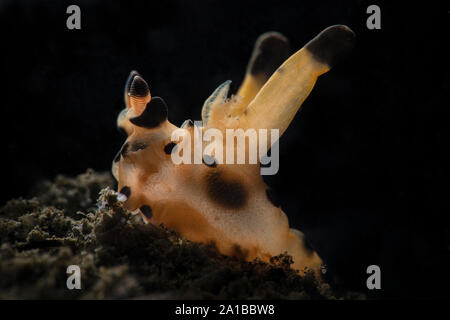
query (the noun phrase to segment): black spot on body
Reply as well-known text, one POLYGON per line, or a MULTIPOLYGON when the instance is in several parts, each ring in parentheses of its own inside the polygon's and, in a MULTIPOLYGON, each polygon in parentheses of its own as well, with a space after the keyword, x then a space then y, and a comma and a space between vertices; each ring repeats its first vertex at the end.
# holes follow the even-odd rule
POLYGON ((242 183, 236 180, 229 180, 225 178, 222 172, 218 170, 211 170, 205 175, 206 181, 206 189, 207 193, 212 200, 225 208, 236 209, 243 208, 247 202, 248 198, 247 191, 242 183))
POLYGON ((138 142, 134 142, 131 146, 130 151, 132 152, 136 152, 140 150, 142 150, 148 147, 148 144, 144 142, 142 142, 136 141, 138 142))
POLYGON ((147 104, 145 109, 140 116, 133 118, 129 119, 134 125, 145 128, 149 129, 154 128, 158 126, 167 119, 168 113, 167 106, 163 100, 159 97, 153 97, 149 103, 147 104))
POLYGON ((217 167, 217 162, 215 158, 209 155, 205 154, 202 159, 202 162, 206 165, 213 168, 217 167))
POLYGON ((132 81, 129 93, 130 93, 130 96, 137 97, 146 97, 149 93, 150 92, 147 84, 143 78, 138 75, 136 75, 132 81))
POLYGON ((169 155, 171 154, 173 150, 177 145, 176 143, 172 142, 168 143, 164 148, 164 152, 169 155))
POLYGON ((124 195, 128 198, 130 197, 131 193, 131 188, 127 186, 125 186, 118 192, 124 195))
POLYGON ((354 47, 355 35, 348 27, 341 25, 335 25, 327 28, 320 33, 305 46, 305 47, 310 53, 314 55, 315 59, 332 67, 336 62, 338 60, 347 53, 354 47))
POLYGON ((152 216, 152 210, 150 206, 148 205, 144 205, 140 207, 140 211, 144 214, 146 218, 150 219, 152 216))
POLYGON ((281 205, 281 200, 276 192, 272 189, 268 189, 266 190, 266 194, 267 196, 269 201, 276 207, 280 207, 281 205))

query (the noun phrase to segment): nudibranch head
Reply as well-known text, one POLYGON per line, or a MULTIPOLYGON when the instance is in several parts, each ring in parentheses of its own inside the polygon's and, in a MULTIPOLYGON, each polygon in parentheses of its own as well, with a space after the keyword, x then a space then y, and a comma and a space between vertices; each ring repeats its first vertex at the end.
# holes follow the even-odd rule
POLYGON ((307 268, 318 270, 322 263, 321 258, 307 243, 302 232, 290 228, 287 217, 280 207, 271 189, 266 186, 261 175, 260 163, 266 150, 260 146, 263 141, 274 150, 277 142, 312 89, 319 75, 328 71, 337 58, 351 48, 354 37, 353 31, 344 26, 333 26, 326 29, 299 51, 290 56, 289 41, 281 34, 274 32, 264 34, 258 38, 243 81, 236 95, 229 98, 230 80, 220 85, 204 103, 202 111, 202 124, 197 124, 188 119, 179 128, 168 121, 168 109, 163 99, 151 95, 148 85, 136 71, 131 72, 125 87, 125 98, 126 108, 119 114, 117 125, 129 136, 114 159, 112 171, 118 182, 118 191, 127 197, 125 204, 128 209, 141 213, 146 222, 164 225, 175 230, 189 240, 214 244, 222 254, 242 257, 247 260, 258 258, 267 261, 273 256, 286 252, 293 257, 293 267, 303 272, 307 268), (220 137, 228 137, 229 130, 234 130, 235 136, 231 136, 232 141, 243 139, 241 143, 227 145, 220 137), (251 160, 256 152, 251 146, 250 140, 256 137, 259 147, 259 158, 251 160), (278 132, 275 136, 268 133, 274 130, 278 132), (260 132, 255 137, 252 132, 260 132))

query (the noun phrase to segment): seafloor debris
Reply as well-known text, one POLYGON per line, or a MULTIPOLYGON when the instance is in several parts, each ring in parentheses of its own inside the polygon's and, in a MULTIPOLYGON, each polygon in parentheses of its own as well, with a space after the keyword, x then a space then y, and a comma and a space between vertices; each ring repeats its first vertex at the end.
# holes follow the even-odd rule
POLYGON ((117 194, 110 189, 111 178, 104 174, 100 174, 90 171, 75 178, 57 177, 54 182, 45 182, 38 188, 40 195, 31 199, 12 199, 0 209, 0 298, 68 298, 245 298, 332 299, 336 298, 327 284, 316 280, 311 273, 301 277, 289 267, 292 262, 289 256, 283 255, 272 258, 272 265, 260 261, 246 262, 222 255, 213 247, 188 241, 162 226, 144 224, 139 215, 132 215, 117 198, 117 194), (81 290, 68 290, 66 286, 67 275, 66 270, 69 265, 79 265, 81 269, 81 290), (96 205, 97 193, 103 188, 100 199, 106 205, 100 210, 96 205))

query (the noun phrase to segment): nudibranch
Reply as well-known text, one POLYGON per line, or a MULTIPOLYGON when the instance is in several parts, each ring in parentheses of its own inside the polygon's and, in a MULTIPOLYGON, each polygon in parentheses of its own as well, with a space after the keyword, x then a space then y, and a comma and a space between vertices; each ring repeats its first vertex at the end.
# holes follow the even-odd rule
MULTIPOLYGON (((219 86, 202 106, 202 126, 195 125, 191 120, 186 120, 179 128, 168 121, 168 110, 163 98, 151 95, 148 84, 136 71, 132 71, 126 83, 125 92, 125 109, 118 115, 117 124, 128 136, 113 162, 112 172, 118 183, 118 191, 126 196, 125 207, 132 211, 140 212, 146 223, 162 224, 176 231, 193 242, 213 243, 223 255, 238 256, 250 261, 256 258, 267 261, 272 257, 287 252, 293 259, 293 267, 302 273, 307 269, 318 270, 322 264, 320 256, 308 244, 302 232, 290 227, 286 214, 282 210, 272 191, 264 182, 260 172, 261 157, 256 163, 229 163, 215 157, 215 153, 205 153, 206 146, 201 146, 202 162, 174 163, 172 156, 182 142, 192 142, 195 146, 182 150, 188 158, 195 158, 194 151, 198 146, 192 140, 196 130, 204 132, 211 127, 224 133, 228 129, 276 129, 282 135, 311 91, 318 77, 328 71, 338 58, 352 48, 354 41, 354 34, 347 26, 337 25, 325 29, 299 51, 291 55, 289 41, 278 32, 265 33, 257 39, 243 82, 235 95, 228 98, 230 80, 219 86), (178 138, 173 140, 175 130, 178 138)), ((249 155, 249 150, 236 150, 249 147, 245 143, 231 150, 249 155)), ((277 138, 270 138, 269 147, 276 143, 277 138)))

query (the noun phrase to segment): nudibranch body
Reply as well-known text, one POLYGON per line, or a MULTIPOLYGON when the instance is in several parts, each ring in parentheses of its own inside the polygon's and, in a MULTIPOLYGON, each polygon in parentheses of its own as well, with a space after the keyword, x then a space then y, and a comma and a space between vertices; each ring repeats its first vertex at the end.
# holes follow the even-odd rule
MULTIPOLYGON (((273 32, 264 34, 258 38, 243 81, 236 95, 228 99, 229 81, 218 87, 206 101, 202 110, 202 126, 196 126, 188 119, 179 128, 169 122, 167 106, 160 97, 152 97, 146 81, 135 71, 130 74, 125 89, 126 108, 118 115, 118 126, 127 133, 128 138, 113 161, 113 173, 118 182, 118 190, 127 197, 125 204, 128 209, 139 211, 146 222, 164 225, 175 230, 191 241, 213 243, 222 254, 239 256, 249 261, 257 258, 267 261, 273 256, 286 252, 293 257, 293 267, 302 272, 307 268, 317 270, 322 264, 321 258, 307 243, 302 232, 290 228, 287 217, 269 188, 265 184, 260 173, 259 162, 228 164, 214 151, 209 153, 205 144, 200 146, 202 161, 198 162, 194 151, 200 147, 194 137, 196 133, 202 134, 213 128, 226 135, 227 129, 277 130, 281 136, 312 89, 318 77, 329 70, 336 58, 351 49, 354 38, 353 32, 345 26, 332 26, 323 31, 303 48, 291 56, 288 40, 280 34, 273 32), (177 152, 192 163, 175 163, 172 156, 177 152), (180 148, 188 143, 192 148, 180 148)), ((247 160, 250 156, 249 146, 244 143, 230 149, 223 147, 233 157, 243 151, 247 160)), ((269 147, 274 145, 277 139, 270 136, 269 147)), ((217 145, 223 142, 214 141, 217 145)))

